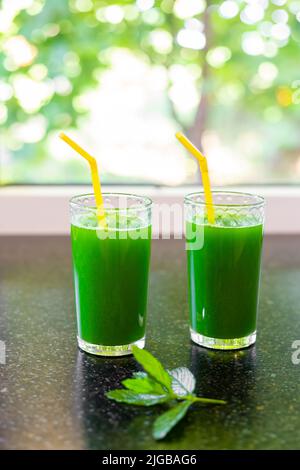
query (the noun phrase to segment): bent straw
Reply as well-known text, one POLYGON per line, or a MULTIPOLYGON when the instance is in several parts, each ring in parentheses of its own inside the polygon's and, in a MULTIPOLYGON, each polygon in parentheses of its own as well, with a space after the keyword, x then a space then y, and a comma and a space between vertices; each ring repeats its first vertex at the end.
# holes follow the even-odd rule
POLYGON ((180 132, 176 132, 176 137, 180 142, 198 161, 200 168, 204 190, 204 194, 207 213, 208 221, 211 225, 215 223, 215 218, 213 202, 209 176, 207 161, 206 157, 195 147, 185 135, 180 132))
POLYGON ((90 166, 92 181, 94 192, 97 209, 97 216, 100 224, 106 227, 107 226, 105 217, 103 196, 102 196, 100 179, 99 176, 97 163, 96 159, 87 152, 69 137, 65 134, 62 131, 59 135, 59 137, 84 158, 87 160, 90 166))

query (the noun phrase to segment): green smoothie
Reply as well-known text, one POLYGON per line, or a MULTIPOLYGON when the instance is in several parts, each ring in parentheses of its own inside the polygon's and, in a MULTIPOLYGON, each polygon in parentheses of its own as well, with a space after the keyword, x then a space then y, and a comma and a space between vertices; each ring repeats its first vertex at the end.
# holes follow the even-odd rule
POLYGON ((205 221, 186 221, 186 234, 191 249, 187 249, 189 298, 191 327, 195 332, 210 338, 229 339, 245 337, 255 332, 256 324, 260 270, 260 264, 263 235, 263 226, 250 217, 244 219, 238 216, 224 217, 216 215, 216 225, 210 225, 205 221), (192 243, 197 238, 197 245, 192 243))
POLYGON ((99 227, 95 216, 79 216, 77 220, 72 220, 71 231, 76 303, 78 335, 81 340, 94 345, 114 346, 130 344, 144 337, 145 333, 147 296, 149 264, 150 260, 151 226, 144 226, 139 218, 134 216, 128 217, 117 214, 117 220, 106 217, 108 228, 99 227))

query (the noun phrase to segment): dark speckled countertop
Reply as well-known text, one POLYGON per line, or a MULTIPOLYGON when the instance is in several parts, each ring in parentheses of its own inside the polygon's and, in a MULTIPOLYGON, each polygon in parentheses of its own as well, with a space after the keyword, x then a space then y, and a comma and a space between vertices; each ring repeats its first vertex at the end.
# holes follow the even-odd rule
POLYGON ((228 405, 221 407, 194 408, 183 422, 163 442, 155 442, 151 436, 151 425, 158 409, 146 409, 119 405, 104 398, 104 391, 119 386, 121 380, 137 369, 136 364, 132 357, 108 359, 86 355, 78 350, 76 345, 74 307, 69 240, 63 237, 1 237, 0 242, 0 339, 6 343, 6 365, 0 364, 0 447, 7 449, 88 449, 283 449, 300 448, 300 365, 293 365, 291 358, 293 341, 300 340, 300 237, 266 237, 257 344, 249 349, 235 352, 216 352, 198 347, 190 342, 188 333, 185 255, 183 241, 154 241, 149 302, 147 348, 159 357, 167 367, 188 366, 197 377, 197 393, 228 400, 228 405))

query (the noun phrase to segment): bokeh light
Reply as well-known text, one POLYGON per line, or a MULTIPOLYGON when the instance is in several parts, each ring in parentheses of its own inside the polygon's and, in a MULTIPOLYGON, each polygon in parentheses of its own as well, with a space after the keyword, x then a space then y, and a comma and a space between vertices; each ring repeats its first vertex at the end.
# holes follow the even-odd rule
POLYGON ((7 118, 8 110, 7 112, 7 107, 4 105, 6 104, 0 103, 0 123, 3 124, 4 124, 7 118))
POLYGON ((23 74, 16 74, 12 79, 12 83, 14 91, 14 94, 23 110, 29 113, 34 113, 38 111, 44 103, 45 104, 51 98, 54 92, 54 87, 52 81, 48 80, 43 82, 35 81, 23 74))
POLYGON ((11 126, 11 131, 14 135, 16 139, 23 143, 35 143, 40 141, 45 136, 47 125, 47 120, 40 114, 38 114, 30 118, 26 121, 22 123, 16 123, 11 126))
POLYGON ((204 34, 200 31, 195 30, 191 29, 182 29, 178 32, 177 37, 177 41, 180 46, 196 50, 200 50, 204 48, 206 43, 206 39, 204 34))
POLYGON ((271 36, 275 39, 280 41, 284 41, 287 40, 290 34, 290 27, 286 24, 278 23, 280 24, 274 24, 272 27, 271 32, 271 36))
POLYGON ((110 23, 114 24, 118 24, 122 22, 124 18, 124 11, 122 7, 118 5, 112 5, 107 7, 106 7, 104 11, 104 16, 106 20, 110 23))
POLYGON ((48 71, 47 67, 43 64, 38 63, 31 66, 28 72, 30 77, 35 80, 39 81, 44 79, 47 77, 48 71))
POLYGON ((238 14, 239 10, 239 6, 237 2, 233 0, 226 0, 220 5, 219 10, 220 15, 225 18, 233 18, 238 14))
POLYGON ((176 0, 175 3, 174 8, 174 12, 177 17, 182 19, 189 18, 204 12, 206 6, 206 2, 203 0, 176 0))
POLYGON ((140 11, 146 11, 150 9, 154 6, 155 2, 155 0, 137 0, 136 2, 137 6, 140 11))
POLYGON ((24 67, 30 65, 33 61, 37 54, 37 48, 28 42, 26 38, 21 35, 16 35, 18 36, 13 36, 6 40, 3 47, 5 53, 7 57, 11 63, 15 68, 24 67))
POLYGON ((289 11, 294 14, 297 14, 299 12, 300 8, 300 1, 298 0, 294 0, 290 2, 289 1, 288 7, 289 11))
POLYGON ((265 49, 265 45, 264 41, 262 37, 258 32, 254 31, 252 32, 247 32, 242 35, 242 47, 244 51, 246 54, 256 56, 254 55, 259 55, 263 54, 265 49))
POLYGON ((287 23, 289 19, 289 16, 286 10, 280 9, 276 10, 272 13, 272 20, 277 23, 287 23))
POLYGON ((162 30, 156 29, 150 33, 150 42, 152 46, 157 52, 166 54, 170 52, 171 52, 173 44, 173 39, 171 34, 164 30, 162 30))
POLYGON ((274 81, 278 74, 278 68, 271 62, 264 62, 260 64, 258 69, 258 73, 261 77, 262 78, 267 81, 270 82, 274 81))
POLYGON ((74 5, 75 9, 79 11, 80 12, 87 12, 93 9, 93 4, 92 0, 75 0, 74 5))
POLYGON ((0 80, 0 101, 4 102, 10 100, 13 95, 13 89, 11 85, 6 82, 2 80, 0 80))
POLYGON ((240 17, 242 22, 248 24, 254 24, 260 21, 264 18, 264 8, 258 3, 252 3, 248 5, 242 10, 240 17))
POLYGON ((213 67, 218 68, 222 67, 230 58, 231 56, 231 52, 229 48, 223 46, 219 46, 219 47, 209 50, 207 54, 207 60, 209 64, 213 67))

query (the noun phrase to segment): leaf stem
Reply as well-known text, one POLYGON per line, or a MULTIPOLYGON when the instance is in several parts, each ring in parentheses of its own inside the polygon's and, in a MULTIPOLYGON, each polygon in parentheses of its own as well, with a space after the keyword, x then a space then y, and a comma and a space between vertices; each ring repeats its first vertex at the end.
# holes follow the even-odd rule
POLYGON ((185 396, 178 396, 177 399, 180 400, 188 400, 194 403, 195 402, 208 404, 207 403, 222 405, 220 404, 226 404, 226 401, 217 399, 212 399, 208 398, 198 397, 194 395, 187 395, 185 396))

